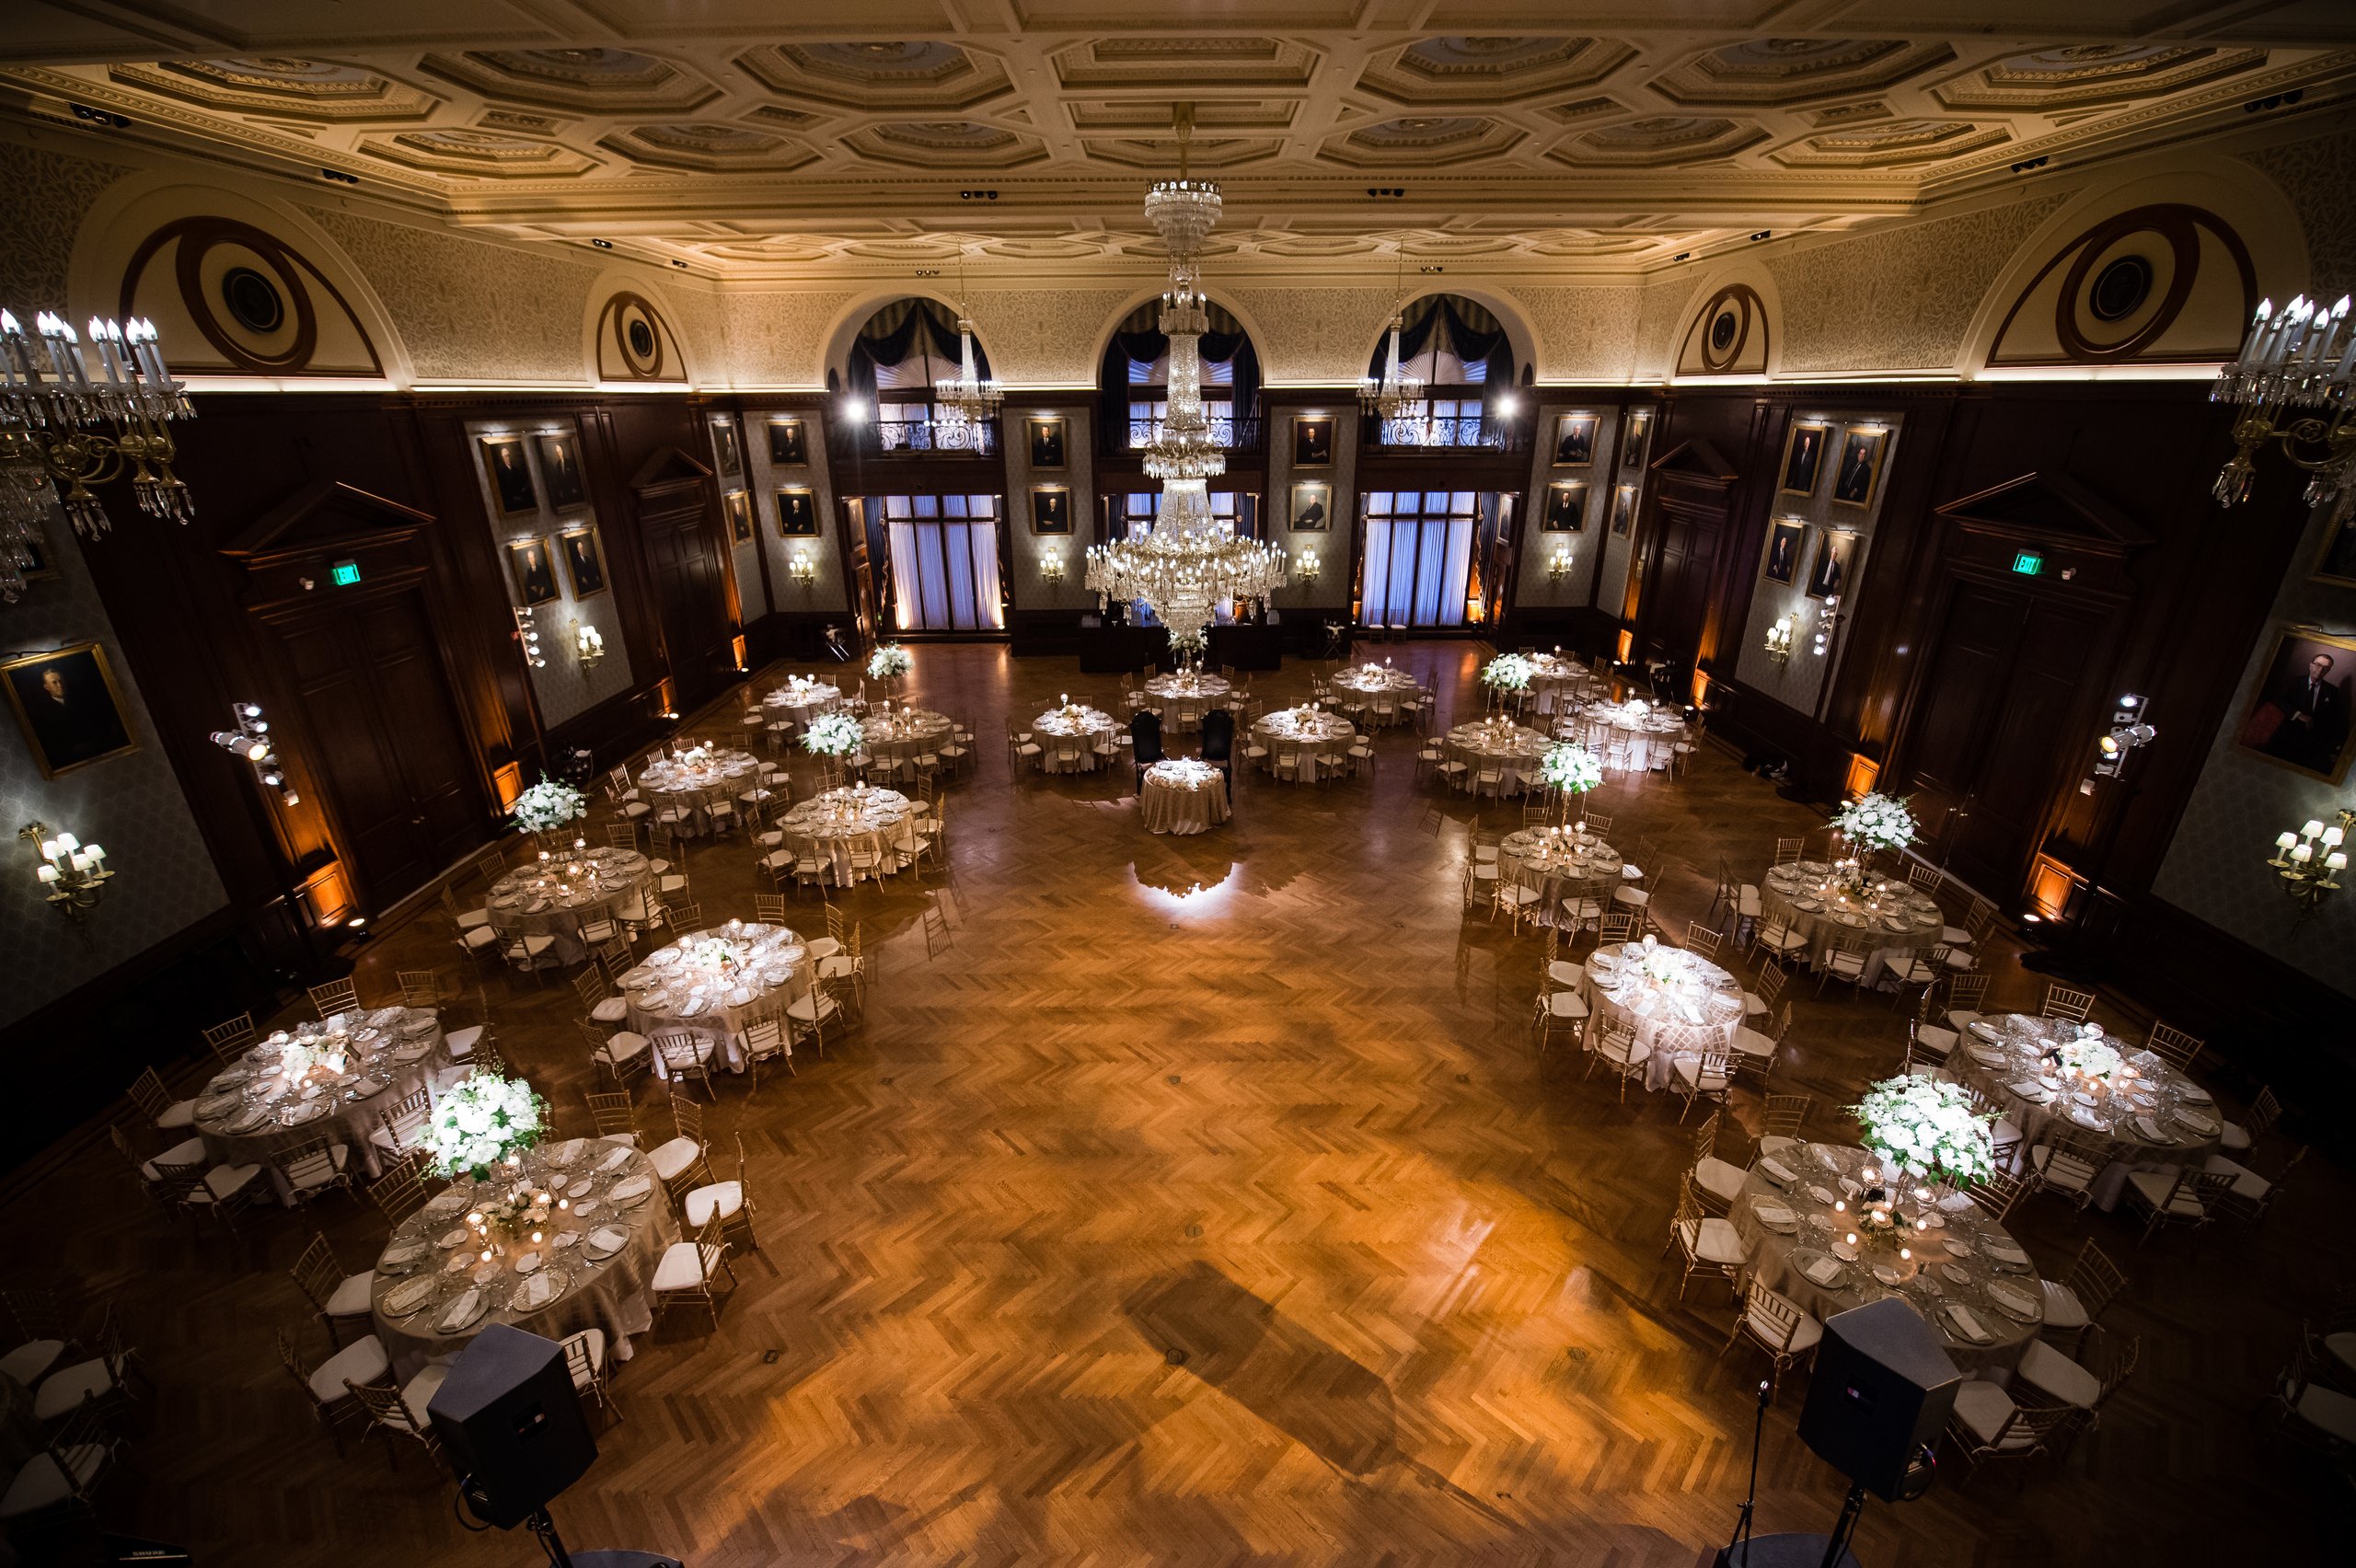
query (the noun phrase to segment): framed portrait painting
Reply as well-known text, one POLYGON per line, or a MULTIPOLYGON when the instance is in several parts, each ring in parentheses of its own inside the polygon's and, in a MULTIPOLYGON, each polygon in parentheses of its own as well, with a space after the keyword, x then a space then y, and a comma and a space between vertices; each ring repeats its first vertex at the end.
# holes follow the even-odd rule
POLYGON ((608 586, 596 530, 593 525, 567 530, 560 536, 559 548, 563 558, 574 601, 584 600, 606 591, 608 586))
POLYGON ((1061 417, 1033 417, 1026 421, 1031 467, 1037 469, 1060 470, 1067 467, 1066 444, 1066 422, 1061 417))
POLYGON ((776 494, 780 535, 788 537, 815 537, 819 533, 813 492, 806 489, 781 489, 776 494))
POLYGON ((577 437, 570 431, 539 434, 535 439, 549 507, 560 511, 586 504, 585 485, 580 465, 577 437))
POLYGON ((1331 529, 1331 484, 1323 481, 1302 481, 1290 486, 1288 525, 1294 531, 1326 531, 1331 529))
POLYGON ((1595 441, 1599 426, 1599 416, 1591 412, 1569 412, 1558 416, 1552 461, 1553 467, 1588 467, 1593 464, 1595 441))
POLYGON ((484 464, 500 516, 506 517, 536 513, 538 509, 537 492, 521 436, 487 436, 480 438, 484 464))
POLYGON ((743 472, 742 457, 736 426, 733 419, 723 419, 711 421, 711 431, 718 470, 722 476, 734 477, 743 472))
POLYGON ((2311 576, 2316 581, 2356 588, 2356 513, 2327 526, 2324 545, 2311 576))
POLYGON ((755 536, 749 491, 731 490, 723 498, 723 509, 727 517, 732 542, 738 544, 748 542, 755 536))
POLYGON ((1586 481, 1560 481, 1548 485, 1546 507, 1542 521, 1541 531, 1548 533, 1575 533, 1583 531, 1590 485, 1586 481))
POLYGON ((1623 444, 1622 466, 1624 470, 1642 467, 1646 455, 1652 415, 1650 409, 1631 410, 1627 417, 1627 431, 1623 444))
POLYGON ((101 645, 94 641, 15 657, 0 666, 13 714, 44 779, 135 750, 122 700, 101 645))
POLYGON ((1851 530, 1826 528, 1819 536, 1805 592, 1807 597, 1822 600, 1846 593, 1850 572, 1859 536, 1851 530))
POLYGON ((1814 497, 1820 474, 1825 448, 1829 442, 1831 427, 1822 421, 1795 421, 1787 433, 1786 446, 1779 475, 1779 493, 1814 497))
POLYGON ((2292 627, 2281 633, 2235 737, 2238 748, 2337 787, 2347 775, 2356 730, 2351 730, 2349 713, 2351 686, 2356 685, 2356 640, 2292 627))
POLYGON ((535 606, 557 599, 560 594, 549 542, 543 536, 508 541, 507 548, 509 563, 519 602, 526 606, 535 606))
POLYGON ((1637 494, 1636 488, 1632 485, 1620 485, 1615 488, 1611 511, 1611 532, 1613 536, 1627 536, 1631 532, 1637 494))
POLYGON ((1335 430, 1335 421, 1332 415, 1297 416, 1293 422, 1293 464, 1297 467, 1327 467, 1333 465, 1335 430))
POLYGON ((805 425, 800 419, 769 421, 766 428, 770 459, 774 465, 804 466, 809 462, 805 425))
POLYGON ((1796 520, 1778 519, 1772 523, 1762 574, 1766 580, 1788 586, 1794 583, 1805 544, 1806 525, 1796 520))
POLYGON ((1070 491, 1063 487, 1040 487, 1032 490, 1032 531, 1034 535, 1050 536, 1069 535, 1072 531, 1070 491))
POLYGON ((1831 492, 1833 502, 1858 508, 1868 508, 1874 496, 1890 433, 1887 426, 1850 426, 1844 430, 1831 492))

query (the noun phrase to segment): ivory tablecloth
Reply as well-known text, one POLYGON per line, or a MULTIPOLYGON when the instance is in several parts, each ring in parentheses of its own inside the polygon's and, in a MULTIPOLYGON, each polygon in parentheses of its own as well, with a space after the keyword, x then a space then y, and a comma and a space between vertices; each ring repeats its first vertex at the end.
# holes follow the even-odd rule
POLYGON ((833 684, 821 682, 799 685, 790 681, 787 685, 770 692, 763 699, 764 706, 772 710, 772 718, 785 718, 805 725, 815 715, 833 709, 842 698, 839 688, 833 684))
POLYGON ((1527 654, 1532 671, 1529 686, 1537 713, 1557 712, 1572 699, 1581 697, 1597 684, 1592 672, 1574 660, 1550 653, 1527 654))
POLYGON ((1547 736, 1507 720, 1483 720, 1458 726, 1446 734, 1446 749, 1467 767, 1459 787, 1472 790, 1482 770, 1495 768, 1501 774, 1497 793, 1519 793, 1537 779, 1540 762, 1553 744, 1547 736))
POLYGON ((654 881, 647 857, 634 851, 607 847, 551 856, 549 861, 530 863, 506 874, 491 886, 486 905, 491 928, 509 942, 523 935, 547 935, 555 939, 554 956, 565 966, 582 962, 588 956, 580 933, 584 924, 618 918, 626 909, 642 917, 654 881))
POLYGON ((754 787, 757 780, 757 761, 750 753, 722 749, 710 751, 707 757, 687 762, 675 757, 649 765, 639 776, 639 786, 659 818, 667 808, 684 806, 687 809, 674 829, 682 836, 699 836, 710 833, 710 821, 704 803, 712 796, 730 797, 754 787))
MULTIPOLYGON (((803 988, 809 950, 791 928, 733 920, 724 926, 689 935, 649 954, 647 962, 623 975, 629 1030, 653 1038, 659 1032, 682 1030, 714 1041, 714 1061, 739 1074, 745 1065, 740 1037, 748 1024, 780 1015, 803 988), (712 941, 727 942, 740 951, 743 961, 723 971, 701 963, 699 954, 712 941)), ((656 1076, 669 1076, 660 1049, 652 1052, 656 1076)))
POLYGON ((913 769, 913 761, 921 753, 937 753, 952 740, 953 722, 942 714, 926 709, 895 709, 887 715, 872 714, 864 722, 866 739, 862 749, 870 761, 871 770, 892 774, 913 769))
POLYGON ((802 859, 807 851, 831 862, 837 885, 849 885, 852 879, 851 855, 855 849, 872 841, 883 854, 878 873, 897 869, 897 859, 914 851, 907 841, 906 827, 913 808, 908 797, 895 790, 872 785, 832 789, 796 804, 779 822, 786 844, 802 859))
POLYGON ((1203 715, 1231 693, 1231 684, 1220 675, 1192 673, 1161 674, 1148 681, 1143 690, 1163 701, 1163 728, 1166 732, 1183 732, 1199 729, 1203 715))
POLYGON ((1766 917, 1783 922, 1808 941, 1811 964, 1819 964, 1840 941, 1862 939, 1872 944, 1863 984, 1877 986, 1886 967, 1939 944, 1946 922, 1935 902, 1906 882, 1877 881, 1862 899, 1832 883, 1832 867, 1822 861, 1802 861, 1772 869, 1761 883, 1761 909, 1766 917))
POLYGON ((1203 833, 1229 819, 1230 812, 1225 776, 1216 767, 1183 760, 1160 762, 1146 770, 1139 796, 1140 811, 1149 833, 1184 836, 1203 833))
POLYGON ((634 1352, 630 1338, 652 1328, 652 1281, 664 1250, 682 1237, 665 1193, 647 1156, 618 1139, 575 1140, 527 1154, 518 1174, 536 1182, 591 1181, 594 1212, 584 1218, 569 1209, 552 1216, 541 1246, 521 1240, 484 1270, 494 1304, 463 1329, 445 1334, 438 1326, 450 1305, 472 1284, 468 1274, 441 1272, 459 1248, 444 1249, 434 1244, 462 1225, 474 1191, 471 1178, 460 1178, 446 1193, 396 1228, 385 1251, 425 1242, 424 1259, 403 1275, 377 1272, 372 1288, 372 1319, 398 1379, 405 1382, 430 1363, 454 1355, 491 1322, 508 1323, 557 1341, 593 1326, 604 1330, 612 1360, 628 1360, 634 1352), (572 1275, 562 1294, 535 1310, 518 1311, 509 1305, 521 1280, 512 1262, 527 1251, 540 1253, 572 1275), (400 1320, 389 1317, 384 1302, 393 1290, 425 1271, 434 1271, 440 1284, 424 1305, 400 1320), (601 1262, 591 1262, 579 1241, 559 1246, 557 1237, 585 1235, 609 1224, 627 1231, 627 1245, 601 1262), (647 1194, 629 1207, 618 1207, 606 1196, 616 1184, 638 1175, 648 1179, 647 1194), (626 1155, 612 1171, 599 1169, 616 1149, 626 1155), (574 1151, 570 1165, 556 1166, 551 1159, 569 1147, 574 1151))
POLYGON ((2223 1116, 2206 1090, 2157 1056, 2123 1041, 2109 1039, 2137 1076, 2119 1080, 2119 1088, 2080 1078, 2046 1058, 2048 1052, 2077 1037, 2079 1026, 2067 1020, 2017 1014, 1990 1015, 1967 1032, 1948 1057, 1947 1069, 1958 1081, 1991 1096, 2022 1134, 2018 1168, 2027 1168, 2029 1147, 2064 1132, 2089 1145, 2103 1166, 2094 1186, 2094 1203, 2106 1212, 2115 1207, 2132 1170, 2170 1171, 2187 1165, 2200 1167, 2222 1148, 2223 1116))
POLYGON ((1100 709, 1078 705, 1040 714, 1034 722, 1034 740, 1041 748, 1039 766, 1044 773, 1094 771, 1100 763, 1094 748, 1100 737, 1120 733, 1126 726, 1100 709), (1068 748, 1076 748, 1075 755, 1066 755, 1068 748))
POLYGON ((1669 1086, 1677 1059, 1697 1059, 1711 1047, 1730 1051, 1742 1018, 1741 986, 1731 974, 1698 953, 1676 948, 1629 943, 1599 947, 1587 964, 1591 1009, 1598 1022, 1615 1021, 1632 1028, 1639 1043, 1649 1050, 1646 1085, 1656 1091, 1669 1086), (1646 951, 1677 973, 1674 985, 1663 987, 1641 977, 1634 965, 1646 951))
POLYGON ((1366 703, 1366 721, 1369 728, 1390 727, 1403 721, 1406 712, 1403 703, 1421 689, 1412 674, 1389 665, 1364 665, 1344 670, 1332 678, 1330 685, 1366 703))
MULTIPOLYGON (((1353 723, 1334 714, 1292 709, 1267 714, 1254 723, 1253 733, 1270 753, 1269 765, 1272 772, 1276 759, 1288 755, 1298 756, 1296 782, 1315 782, 1321 770, 1319 756, 1345 757, 1357 732, 1353 723)), ((1346 759, 1336 771, 1346 771, 1346 759)))
POLYGON ((1943 1349, 1966 1375, 2015 1367, 2041 1324, 2043 1291, 2033 1263, 1998 1263, 1985 1250, 1990 1243, 2018 1250, 2010 1234, 1974 1204, 1958 1199, 1937 1207, 1944 1228, 1911 1233, 1903 1242, 1915 1255, 1900 1261, 1895 1245, 1881 1241, 1863 1244, 1857 1262, 1845 1262, 1829 1285, 1819 1285, 1802 1273, 1856 1227, 1854 1213, 1836 1214, 1811 1188, 1854 1205, 1855 1192, 1840 1184, 1844 1177, 1862 1189, 1859 1174, 1872 1157, 1862 1147, 1815 1144, 1789 1151, 1777 1161, 1795 1177, 1786 1186, 1754 1163, 1727 1216, 1747 1245, 1751 1271, 1765 1284, 1819 1320, 1888 1296, 1898 1296, 1939 1332, 1943 1349), (1991 1277, 2004 1281, 2028 1303, 2027 1321, 1999 1307, 1986 1289, 1991 1277), (1985 1343, 1968 1338, 1942 1309, 1960 1302, 1987 1335, 1985 1343), (1770 1229, 1756 1213, 1760 1203, 1791 1211, 1793 1233, 1770 1229), (1885 1283, 1870 1271, 1877 1263, 1900 1274, 1896 1285, 1885 1283), (1945 1243, 1955 1237, 1971 1251, 1958 1257, 1945 1243))
POLYGON ((1500 876, 1508 876, 1520 870, 1534 873, 1544 902, 1534 911, 1542 924, 1564 923, 1561 904, 1568 898, 1592 900, 1608 910, 1612 894, 1623 884, 1622 855, 1599 836, 1565 829, 1530 827, 1507 835, 1499 845, 1500 876))
MULTIPOLYGON (((382 1169, 369 1137, 385 1112, 450 1064, 444 1033, 433 1010, 390 1007, 302 1025, 287 1038, 310 1043, 330 1038, 341 1028, 347 1049, 346 1072, 358 1074, 360 1081, 337 1088, 321 1068, 305 1077, 304 1087, 319 1082, 319 1092, 306 1100, 288 1086, 279 1068, 279 1037, 259 1042, 233 1066, 215 1076, 197 1102, 194 1128, 210 1159, 217 1163, 268 1165, 317 1137, 354 1148, 360 1166, 373 1176, 382 1169), (327 1108, 291 1126, 283 1118, 295 1105, 323 1105, 327 1108)), ((291 1201, 291 1193, 273 1169, 271 1180, 282 1201, 291 1201)))

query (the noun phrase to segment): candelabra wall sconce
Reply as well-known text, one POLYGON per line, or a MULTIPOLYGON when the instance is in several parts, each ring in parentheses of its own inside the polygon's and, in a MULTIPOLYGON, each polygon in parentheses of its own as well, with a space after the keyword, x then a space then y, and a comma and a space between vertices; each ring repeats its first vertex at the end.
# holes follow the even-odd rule
POLYGON ((547 667, 547 657, 540 645, 540 635, 536 628, 534 608, 526 605, 514 606, 519 645, 528 667, 537 669, 547 667))
POLYGON ((290 780, 269 736, 270 726, 260 705, 240 702, 232 705, 237 728, 211 732, 212 742, 252 766, 259 783, 278 792, 283 804, 290 807, 299 804, 301 799, 290 780))
POLYGON ((2108 732, 2098 739, 2094 773, 2098 778, 2119 778, 2132 754, 2156 738, 2156 730, 2148 721, 2148 699, 2130 693, 2118 698, 2108 732))
POLYGON ((2224 508, 2246 500, 2254 475, 2254 454, 2268 440, 2277 442, 2288 462, 2311 476, 2303 499, 2309 507, 2331 501, 2356 479, 2356 332, 2350 326, 2350 300, 2345 296, 2328 309, 2300 296, 2277 315, 2268 300, 2258 305, 2238 359, 2219 373, 2211 398, 2239 409, 2233 434, 2236 449, 2218 477, 2212 494, 2224 508))
POLYGON ((1812 655, 1819 657, 1825 657, 1839 621, 1840 594, 1833 594, 1827 597, 1819 615, 1812 640, 1812 655))
POLYGON ((1313 583, 1317 581, 1321 571, 1321 564, 1317 552, 1312 548, 1304 548, 1299 551, 1297 560, 1296 570, 1301 582, 1306 585, 1313 583))
POLYGON ((584 673, 594 669, 606 656, 606 647, 601 634, 596 627, 585 622, 574 622, 574 637, 579 665, 584 673))
POLYGON ((796 584, 806 590, 814 585, 816 573, 816 562, 807 551, 797 549, 790 559, 788 566, 789 578, 796 584))
POLYGON ((2356 827, 2356 811, 2342 809, 2335 813, 2336 820, 2328 825, 2320 820, 2310 820, 2295 833, 2284 830, 2275 840, 2277 854, 2266 863, 2279 870, 2290 896, 2301 905, 2303 918, 2339 888, 2338 874, 2347 868, 2345 839, 2350 827, 2356 827))
POLYGON ((97 843, 83 845, 70 832, 52 832, 44 823, 35 822, 21 828, 18 837, 35 845, 39 861, 34 870, 46 901, 64 917, 75 920, 98 905, 113 873, 104 865, 108 853, 97 843))
POLYGON ((1063 557, 1059 551, 1049 550, 1042 554, 1039 563, 1039 572, 1043 581, 1052 585, 1061 583, 1065 579, 1066 568, 1063 557))
POLYGON ((1558 583, 1570 574, 1576 562, 1573 553, 1566 546, 1557 545, 1548 562, 1547 572, 1550 582, 1558 583))
POLYGON ((1769 659, 1779 665, 1786 664, 1793 655, 1797 619, 1795 615, 1787 613, 1770 625, 1765 632, 1764 648, 1769 659))

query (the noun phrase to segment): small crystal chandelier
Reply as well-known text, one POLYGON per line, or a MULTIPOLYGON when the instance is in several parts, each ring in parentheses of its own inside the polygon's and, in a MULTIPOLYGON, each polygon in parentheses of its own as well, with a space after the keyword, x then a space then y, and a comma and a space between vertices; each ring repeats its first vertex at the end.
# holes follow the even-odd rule
POLYGON ((165 425, 194 415, 181 385, 167 374, 152 323, 136 317, 126 326, 93 317, 87 351, 68 322, 46 311, 36 316, 37 344, 10 312, 0 310, 0 598, 13 603, 23 588, 22 571, 45 541, 40 526, 52 500, 61 502, 78 535, 96 539, 111 525, 90 485, 112 479, 128 467, 138 503, 149 514, 186 522, 193 515, 186 487, 172 471, 175 444, 165 425))
POLYGON ((1400 421, 1419 412, 1428 391, 1423 380, 1403 367, 1401 354, 1404 300, 1403 271, 1404 245, 1398 248, 1398 271, 1394 285, 1395 310, 1390 323, 1384 372, 1380 379, 1361 378, 1358 394, 1363 410, 1387 422, 1400 421))
POLYGON ((2262 442, 2278 440, 2287 459, 2311 476, 2303 499, 2310 508, 2340 498, 2343 514, 2350 499, 2356 499, 2356 331, 2350 325, 2350 298, 2344 296, 2328 310, 2298 295, 2277 316, 2269 300, 2259 303, 2239 358, 2219 373, 2211 398, 2242 409, 2233 430, 2236 451, 2219 474, 2212 494, 2221 506, 2231 507, 2247 498, 2254 472, 2252 457, 2262 442))
POLYGON ((961 368, 956 378, 936 381, 932 395, 941 421, 957 424, 976 423, 996 417, 1004 398, 998 381, 978 376, 973 324, 966 313, 965 300, 967 296, 962 251, 959 269, 960 305, 957 324, 960 336, 961 368))
POLYGON ((1231 525, 1212 516, 1207 480, 1226 471, 1224 456, 1202 403, 1199 338, 1208 328, 1206 300, 1199 288, 1201 250, 1221 213, 1222 198, 1216 183, 1187 178, 1187 150, 1193 126, 1192 106, 1180 106, 1173 119, 1180 150, 1179 179, 1157 182, 1146 194, 1145 212, 1169 248, 1169 288, 1161 297, 1159 327, 1171 341, 1167 413, 1141 456, 1145 473, 1163 482, 1156 518, 1126 539, 1089 548, 1084 586, 1098 594, 1100 610, 1111 601, 1143 602, 1169 630, 1173 647, 1198 653, 1219 605, 1229 601, 1241 615, 1284 583, 1286 558, 1281 548, 1235 537, 1231 525))

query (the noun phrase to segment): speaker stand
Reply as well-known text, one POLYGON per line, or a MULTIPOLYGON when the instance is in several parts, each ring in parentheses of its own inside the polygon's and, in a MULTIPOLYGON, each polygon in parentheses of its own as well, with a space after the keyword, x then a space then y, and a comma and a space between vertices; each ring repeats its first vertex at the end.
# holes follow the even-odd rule
POLYGON ((551 1568, 685 1568, 680 1560, 655 1553, 624 1550, 594 1550, 574 1554, 568 1551, 545 1505, 529 1516, 525 1522, 547 1553, 551 1568))
POLYGON ((1743 1559, 1737 1554, 1750 1539, 1754 1515, 1758 1466, 1763 1431, 1764 1415, 1772 1397, 1773 1383, 1763 1379, 1758 1384, 1750 1477, 1745 1500, 1740 1508, 1735 1530, 1727 1547, 1716 1556, 1716 1568, 1732 1568, 1743 1559))

